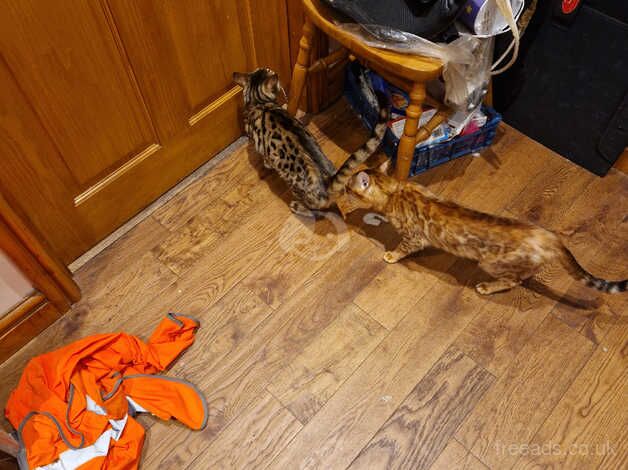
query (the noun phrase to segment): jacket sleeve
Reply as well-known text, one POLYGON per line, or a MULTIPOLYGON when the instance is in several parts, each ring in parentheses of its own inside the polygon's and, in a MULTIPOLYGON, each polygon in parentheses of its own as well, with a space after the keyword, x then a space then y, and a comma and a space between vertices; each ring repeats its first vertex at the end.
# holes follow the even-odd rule
POLYGON ((169 313, 167 317, 161 322, 151 336, 147 343, 158 362, 162 370, 166 368, 186 349, 194 342, 196 330, 200 325, 200 321, 192 317, 175 313, 169 313))

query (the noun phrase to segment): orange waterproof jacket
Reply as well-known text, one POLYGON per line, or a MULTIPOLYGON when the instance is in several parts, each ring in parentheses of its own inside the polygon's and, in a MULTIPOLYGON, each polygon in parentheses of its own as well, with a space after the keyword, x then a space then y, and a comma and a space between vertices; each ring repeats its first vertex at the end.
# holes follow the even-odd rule
POLYGON ((18 459, 21 469, 40 468, 48 470, 75 469, 134 469, 138 467, 144 438, 144 428, 132 418, 136 412, 149 412, 163 419, 175 418, 195 430, 203 429, 207 421, 207 405, 204 397, 194 385, 179 379, 155 375, 166 368, 183 351, 193 343, 198 321, 190 317, 170 313, 160 324, 147 343, 133 336, 122 333, 93 335, 52 352, 34 358, 28 363, 16 388, 10 395, 5 412, 8 419, 16 430, 21 449, 18 459))

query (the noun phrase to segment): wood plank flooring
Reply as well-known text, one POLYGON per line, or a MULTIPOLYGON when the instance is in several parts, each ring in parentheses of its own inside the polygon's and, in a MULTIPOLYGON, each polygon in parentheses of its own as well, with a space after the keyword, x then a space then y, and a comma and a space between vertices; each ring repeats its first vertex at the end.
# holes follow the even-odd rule
MULTIPOLYGON (((353 213, 345 223, 333 212, 314 222, 294 217, 288 210, 286 188, 275 175, 263 169, 260 159, 249 146, 243 146, 76 272, 84 297, 70 312, 0 366, 0 402, 4 404, 28 359, 89 334, 121 330, 146 338, 169 310, 197 316, 202 322, 195 344, 178 359, 168 374, 195 382, 207 397, 210 415, 206 429, 195 433, 176 423, 141 417, 147 430, 142 469, 437 469, 626 468, 628 460, 628 320, 628 295, 604 296, 601 308, 597 296, 558 270, 549 270, 537 281, 491 298, 477 295, 472 286, 486 276, 473 263, 431 250, 392 266, 382 261, 384 247, 392 247, 398 237, 387 223, 375 226, 364 223, 364 212, 353 213)), ((616 279, 628 277, 628 175, 614 169, 604 178, 595 177, 504 124, 500 127, 497 142, 479 158, 464 157, 422 174, 416 179, 442 196, 481 210, 521 218, 561 232, 577 259, 595 275, 616 279)), ((365 132, 342 101, 310 121, 311 130, 337 165, 366 138, 365 132)))

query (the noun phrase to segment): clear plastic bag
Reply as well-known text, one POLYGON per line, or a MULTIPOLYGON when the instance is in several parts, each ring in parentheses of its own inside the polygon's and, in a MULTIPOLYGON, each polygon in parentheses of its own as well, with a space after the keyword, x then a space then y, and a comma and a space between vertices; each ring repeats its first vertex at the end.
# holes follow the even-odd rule
POLYGON ((444 63, 443 76, 445 87, 444 103, 456 110, 472 111, 480 104, 487 91, 491 75, 503 72, 513 63, 517 56, 519 35, 510 0, 487 0, 494 3, 492 7, 495 14, 484 16, 483 31, 492 30, 492 23, 497 21, 497 12, 501 12, 514 36, 513 42, 506 52, 496 63, 492 64, 494 45, 494 37, 481 37, 459 31, 459 37, 450 43, 436 43, 410 33, 383 26, 371 24, 338 23, 339 27, 359 37, 361 41, 370 46, 408 54, 421 55, 439 59, 444 63), (499 70, 494 70, 505 58, 514 45, 515 50, 509 63, 499 70))
POLYGON ((484 39, 469 36, 458 39, 448 45, 465 49, 473 58, 467 62, 451 61, 444 62, 443 77, 445 85, 445 104, 457 110, 473 111, 480 105, 487 92, 490 81, 492 60, 494 47, 494 37, 484 39))

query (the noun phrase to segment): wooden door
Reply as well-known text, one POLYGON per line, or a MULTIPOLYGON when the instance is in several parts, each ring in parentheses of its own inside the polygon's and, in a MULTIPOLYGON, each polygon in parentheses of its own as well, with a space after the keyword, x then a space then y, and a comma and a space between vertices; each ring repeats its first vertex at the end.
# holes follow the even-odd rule
POLYGON ((0 311, 0 364, 4 361, 68 310, 71 304, 80 298, 80 292, 70 273, 39 241, 26 222, 15 213, 5 199, 0 194, 0 253, 9 258, 14 266, 25 277, 32 288, 32 292, 8 312, 0 311))
POLYGON ((239 136, 241 132, 238 110, 242 98, 230 79, 233 71, 249 70, 261 65, 276 69, 285 83, 290 73, 286 0, 68 0, 53 2, 46 0, 15 0, 4 2, 0 23, 0 190, 27 217, 64 263, 73 260, 239 136))

